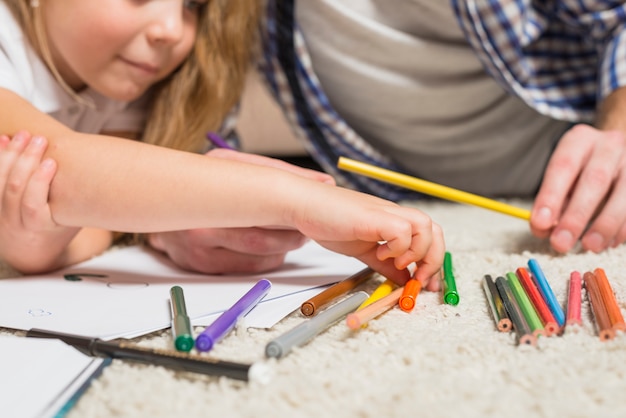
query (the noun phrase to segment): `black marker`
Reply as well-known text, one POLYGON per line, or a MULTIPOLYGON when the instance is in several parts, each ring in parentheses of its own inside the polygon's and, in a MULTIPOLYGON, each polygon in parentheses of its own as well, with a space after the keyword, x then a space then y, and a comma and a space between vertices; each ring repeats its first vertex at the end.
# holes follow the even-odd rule
POLYGON ((72 346, 89 355, 103 357, 109 357, 119 359, 125 359, 148 364, 158 365, 173 369, 187 371, 209 375, 224 376, 240 380, 247 381, 251 378, 265 380, 265 372, 257 368, 263 364, 246 364, 223 361, 175 351, 145 348, 132 343, 117 341, 105 341, 100 339, 37 329, 32 329, 27 332, 26 337, 47 338, 56 338, 72 346))

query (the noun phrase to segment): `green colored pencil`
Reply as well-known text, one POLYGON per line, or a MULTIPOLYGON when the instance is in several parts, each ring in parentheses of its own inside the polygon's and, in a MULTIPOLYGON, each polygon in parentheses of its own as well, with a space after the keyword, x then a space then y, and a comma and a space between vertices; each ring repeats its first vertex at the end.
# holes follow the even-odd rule
POLYGON ((527 321, 532 331, 533 335, 537 336, 541 335, 545 336, 546 334, 543 324, 534 306, 529 298, 516 274, 512 272, 508 272, 506 275, 513 294, 517 301, 523 314, 527 321))

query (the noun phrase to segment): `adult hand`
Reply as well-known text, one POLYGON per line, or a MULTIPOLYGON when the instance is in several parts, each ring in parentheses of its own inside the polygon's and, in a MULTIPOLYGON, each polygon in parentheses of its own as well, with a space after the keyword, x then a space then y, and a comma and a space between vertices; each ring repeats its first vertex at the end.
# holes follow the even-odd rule
POLYGON ((626 139, 623 133, 618 131, 604 131, 585 125, 576 125, 562 137, 547 166, 543 181, 533 207, 530 223, 532 234, 542 238, 549 237, 551 246, 558 252, 564 253, 572 249, 580 238, 583 249, 599 252, 622 243, 626 240, 626 139))
MULTIPOLYGON (((185 269, 210 274, 233 273, 255 273, 272 270, 281 266, 287 253, 300 247, 306 242, 306 237, 296 230, 281 228, 207 228, 190 230, 148 234, 148 243, 156 249, 168 255, 175 264, 185 269)), ((295 166, 276 159, 224 149, 215 149, 206 154, 213 157, 222 158, 277 168, 291 172, 300 176, 324 183, 334 184, 333 178, 324 173, 295 166)), ((260 187, 272 187, 269 185, 260 187)))

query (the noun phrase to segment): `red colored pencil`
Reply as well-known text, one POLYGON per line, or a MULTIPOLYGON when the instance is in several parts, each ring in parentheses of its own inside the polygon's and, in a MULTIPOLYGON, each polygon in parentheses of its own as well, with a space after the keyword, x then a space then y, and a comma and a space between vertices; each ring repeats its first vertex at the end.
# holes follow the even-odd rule
POLYGON ((583 276, 589 299, 596 322, 600 339, 604 341, 611 339, 615 337, 615 332, 612 327, 607 311, 602 299, 596 276, 590 272, 585 272, 583 276))
POLYGON ((516 275, 518 278, 534 306, 544 326, 547 336, 550 336, 559 332, 559 327, 555 318, 538 289, 534 283, 527 269, 523 267, 521 267, 516 270, 516 275))
POLYGON ((582 300, 581 290, 582 286, 582 279, 580 273, 577 271, 572 271, 570 275, 567 304, 566 327, 574 326, 575 325, 582 326, 581 308, 582 300))
POLYGON ((606 308, 612 327, 616 331, 626 331, 626 322, 625 322, 619 306, 604 270, 601 268, 596 268, 594 272, 602 298, 606 308))

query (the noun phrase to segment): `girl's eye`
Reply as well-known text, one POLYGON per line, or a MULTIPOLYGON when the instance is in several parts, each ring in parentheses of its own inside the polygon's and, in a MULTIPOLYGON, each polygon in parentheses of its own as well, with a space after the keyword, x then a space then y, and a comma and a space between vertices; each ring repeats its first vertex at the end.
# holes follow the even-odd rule
POLYGON ((191 11, 197 11, 201 9, 208 2, 204 1, 200 0, 193 1, 195 0, 185 0, 184 5, 185 8, 191 11))

